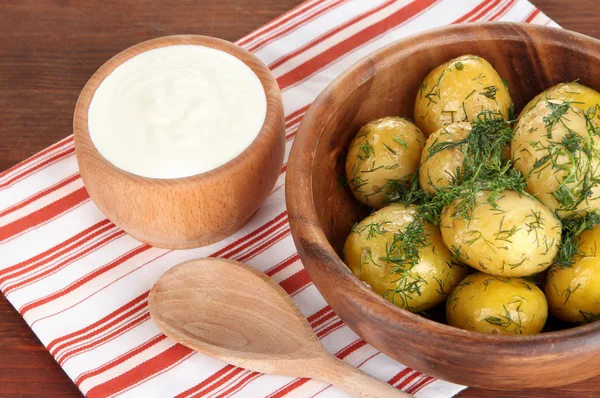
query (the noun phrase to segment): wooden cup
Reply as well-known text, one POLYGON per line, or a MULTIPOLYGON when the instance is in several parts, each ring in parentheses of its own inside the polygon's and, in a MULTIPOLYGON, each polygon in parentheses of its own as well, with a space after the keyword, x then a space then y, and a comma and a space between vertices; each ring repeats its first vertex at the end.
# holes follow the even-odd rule
POLYGON ((83 88, 75 109, 74 118, 74 134, 76 154, 82 178, 90 197, 101 211, 115 224, 137 239, 153 246, 171 249, 184 249, 207 245, 227 237, 243 226, 251 217, 269 194, 281 171, 285 147, 283 108, 280 91, 275 79, 267 67, 255 56, 235 45, 226 41, 210 37, 190 35, 181 35, 158 38, 135 45, 116 55, 98 69, 83 88), (213 170, 189 177, 169 179, 155 179, 138 176, 117 168, 101 155, 91 140, 88 128, 88 110, 94 93, 103 80, 117 67, 134 56, 152 49, 178 44, 193 44, 214 48, 229 53, 242 61, 253 70, 263 85, 267 100, 267 111, 265 121, 256 139, 239 155, 225 164, 213 170))

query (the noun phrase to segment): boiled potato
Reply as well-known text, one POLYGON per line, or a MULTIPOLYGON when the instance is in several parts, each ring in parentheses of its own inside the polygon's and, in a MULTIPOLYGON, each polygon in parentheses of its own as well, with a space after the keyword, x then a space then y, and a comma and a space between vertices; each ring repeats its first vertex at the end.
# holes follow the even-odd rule
POLYGON ((511 155, 515 168, 525 175, 527 182, 527 190, 560 216, 565 216, 575 212, 600 210, 600 187, 597 182, 600 177, 600 138, 593 139, 582 111, 568 102, 557 100, 541 100, 521 117, 515 129, 511 145, 511 155))
POLYGON ((348 184, 354 195, 361 203, 373 208, 380 208, 389 203, 400 185, 406 185, 411 176, 416 170, 420 161, 421 152, 425 143, 425 137, 413 122, 399 117, 387 117, 371 121, 363 126, 351 143, 346 160, 346 176, 348 184))
POLYGON ((476 273, 468 276, 455 287, 446 303, 447 324, 460 328, 488 334, 519 335, 529 335, 541 332, 547 319, 548 311, 548 304, 542 291, 533 283, 521 278, 510 278, 494 276, 481 273, 476 273))
POLYGON ((438 228, 426 222, 419 223, 416 206, 408 206, 393 204, 377 211, 354 226, 344 246, 345 262, 355 275, 372 287, 374 291, 396 305, 414 312, 426 310, 435 306, 444 301, 454 285, 460 281, 466 272, 466 268, 452 262, 450 254, 441 239, 438 228), (417 249, 417 258, 408 256, 403 245, 410 238, 413 244, 421 239, 422 245, 410 246, 417 249), (403 262, 402 258, 409 259, 403 262))
POLYGON ((453 123, 473 120, 485 109, 499 114, 508 119, 512 103, 507 86, 492 66, 483 58, 472 55, 465 55, 449 61, 439 66, 429 73, 421 85, 416 100, 414 114, 416 125, 428 136, 446 125, 453 123))
POLYGON ((562 320, 574 323, 589 323, 600 319, 600 251, 600 225, 596 225, 593 229, 585 231, 579 235, 579 248, 583 254, 571 267, 563 267, 553 266, 549 271, 545 290, 551 313, 562 320))
MULTIPOLYGON (((523 114, 532 109, 537 105, 539 101, 552 99, 566 101, 572 101, 572 105, 586 112, 597 107, 600 103, 600 93, 584 85, 575 82, 571 83, 561 83, 546 90, 535 97, 524 107, 519 117, 520 118, 523 114)), ((594 115, 597 121, 600 121, 600 112, 596 111, 594 115)))
POLYGON ((541 272, 550 266, 557 253, 561 238, 561 224, 549 209, 533 198, 519 194, 514 191, 504 191, 498 194, 492 194, 488 191, 476 193, 474 206, 470 208, 463 199, 458 199, 443 209, 440 220, 440 228, 443 241, 457 259, 483 272, 493 275, 516 277, 526 276, 541 272))
POLYGON ((469 134, 471 130, 471 123, 455 123, 442 128, 430 135, 427 140, 421 156, 421 165, 419 171, 419 181, 421 189, 427 192, 434 193, 436 189, 442 188, 451 184, 461 172, 465 155, 465 145, 459 145, 446 148, 435 153, 431 152, 432 148, 435 149, 438 144, 444 142, 458 142, 465 139, 469 134))

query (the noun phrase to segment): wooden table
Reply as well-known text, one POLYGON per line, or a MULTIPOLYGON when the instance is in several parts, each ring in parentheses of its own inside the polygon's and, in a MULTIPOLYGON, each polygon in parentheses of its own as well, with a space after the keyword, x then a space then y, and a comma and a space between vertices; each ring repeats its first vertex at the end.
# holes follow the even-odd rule
MULTIPOLYGON (((133 44, 155 37, 171 34, 193 33, 216 36, 233 41, 297 5, 302 0, 178 0, 175 7, 159 0, 115 0, 68 2, 61 0, 2 0, 0 7, 0 171, 10 167, 71 133, 73 109, 81 88, 99 66, 117 52, 133 44)), ((23 397, 80 396, 79 392, 5 298, 0 293, 0 397, 23 397)), ((600 18, 595 12, 597 5, 595 0, 532 0, 538 7, 564 27, 600 38, 600 18)), ((600 397, 600 377, 586 382, 558 389, 502 392, 468 388, 461 396, 518 397, 600 397)))

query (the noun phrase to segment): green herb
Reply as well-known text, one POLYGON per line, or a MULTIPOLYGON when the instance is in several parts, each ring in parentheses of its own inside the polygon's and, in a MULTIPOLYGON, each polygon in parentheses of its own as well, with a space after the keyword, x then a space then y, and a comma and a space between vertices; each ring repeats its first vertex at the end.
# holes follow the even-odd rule
POLYGON ((476 91, 477 90, 472 90, 467 96, 466 98, 465 96, 465 100, 466 100, 472 96, 476 91))
POLYGON ((483 320, 490 324, 497 326, 501 328, 505 331, 511 333, 518 334, 522 334, 525 328, 522 324, 521 315, 520 310, 523 302, 522 298, 516 297, 513 301, 507 304, 518 304, 516 309, 516 318, 513 316, 511 311, 503 304, 504 311, 504 315, 493 316, 489 316, 483 320))
POLYGON ((479 93, 479 94, 484 96, 495 101, 496 101, 496 93, 498 92, 498 88, 495 86, 488 86, 484 88, 482 92, 479 93))
POLYGON ((576 213, 562 218, 562 234, 561 243, 559 247, 559 251, 554 261, 555 266, 559 268, 571 268, 574 263, 585 255, 579 248, 580 244, 579 236, 583 231, 591 229, 600 222, 600 212, 595 211, 591 212, 586 212, 582 214, 576 213))

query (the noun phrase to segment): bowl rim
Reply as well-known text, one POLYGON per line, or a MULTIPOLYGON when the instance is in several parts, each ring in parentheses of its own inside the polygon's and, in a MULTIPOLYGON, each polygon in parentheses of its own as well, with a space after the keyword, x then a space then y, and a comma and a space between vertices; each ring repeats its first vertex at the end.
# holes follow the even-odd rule
MULTIPOLYGON (((528 349, 549 343, 548 349, 553 353, 570 352, 585 348, 585 343, 589 343, 589 336, 596 334, 600 337, 600 321, 563 330, 530 335, 517 336, 485 334, 458 328, 428 319, 396 306, 375 293, 354 276, 334 250, 320 226, 313 199, 312 172, 315 151, 321 138, 321 127, 314 128, 314 122, 320 108, 336 106, 331 101, 330 93, 336 91, 337 103, 348 96, 356 85, 347 84, 364 75, 365 65, 385 65, 386 54, 400 53, 433 37, 448 37, 464 32, 475 31, 483 27, 496 27, 506 33, 512 33, 513 38, 522 38, 517 31, 534 32, 541 32, 551 40, 562 35, 571 42, 588 42, 599 48, 600 41, 579 33, 553 27, 514 22, 480 22, 445 26, 412 35, 389 44, 364 57, 348 68, 328 85, 311 104, 304 117, 295 138, 288 162, 288 173, 286 177, 286 199, 292 234, 299 250, 309 253, 311 249, 305 246, 317 245, 318 252, 315 257, 328 263, 324 267, 334 267, 332 271, 346 289, 337 289, 346 297, 360 295, 365 298, 371 315, 384 323, 392 317, 405 328, 451 338, 468 339, 469 344, 491 347, 512 354, 518 349, 526 355, 528 349), (568 340, 570 345, 560 344, 561 340, 568 340)), ((311 273, 310 265, 306 270, 311 273)))
POLYGON ((201 35, 169 35, 147 40, 128 47, 113 56, 98 68, 86 83, 77 100, 73 117, 73 133, 76 147, 84 145, 92 151, 95 156, 103 160, 106 165, 111 171, 142 182, 181 186, 195 180, 210 178, 221 178, 230 173, 235 172, 247 162, 249 153, 253 153, 260 142, 270 135, 279 133, 279 122, 283 117, 283 110, 280 90, 277 82, 271 71, 258 57, 234 43, 214 37, 201 35), (100 153, 91 138, 88 127, 88 113, 90 104, 97 89, 104 80, 108 76, 119 66, 130 59, 142 53, 159 48, 176 45, 196 45, 203 46, 226 52, 241 61, 250 68, 260 81, 264 91, 266 100, 266 109, 265 118, 259 132, 250 144, 231 160, 211 170, 189 176, 173 178, 158 178, 142 176, 117 167, 100 153))

